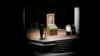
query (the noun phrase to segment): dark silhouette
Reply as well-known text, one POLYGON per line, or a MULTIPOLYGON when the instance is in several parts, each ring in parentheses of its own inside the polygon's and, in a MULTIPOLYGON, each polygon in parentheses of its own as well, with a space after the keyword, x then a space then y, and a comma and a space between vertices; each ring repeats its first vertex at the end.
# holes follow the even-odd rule
POLYGON ((76 35, 76 30, 74 25, 73 24, 71 28, 72 30, 72 35, 76 35))
POLYGON ((42 23, 40 26, 40 40, 42 40, 43 39, 44 27, 42 23))

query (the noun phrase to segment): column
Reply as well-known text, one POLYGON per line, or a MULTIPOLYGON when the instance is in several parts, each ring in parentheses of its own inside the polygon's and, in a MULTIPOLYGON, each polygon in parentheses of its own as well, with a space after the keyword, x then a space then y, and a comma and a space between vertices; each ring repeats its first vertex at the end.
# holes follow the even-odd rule
POLYGON ((79 31, 79 15, 80 17, 79 12, 79 7, 74 7, 74 23, 76 30, 77 34, 79 31))

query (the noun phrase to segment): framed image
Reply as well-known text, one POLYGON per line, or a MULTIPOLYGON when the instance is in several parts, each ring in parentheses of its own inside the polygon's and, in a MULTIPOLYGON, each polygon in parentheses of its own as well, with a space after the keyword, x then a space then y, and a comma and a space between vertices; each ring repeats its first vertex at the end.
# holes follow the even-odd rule
POLYGON ((50 24, 55 24, 55 14, 53 13, 48 13, 47 16, 47 29, 49 25, 50 24))

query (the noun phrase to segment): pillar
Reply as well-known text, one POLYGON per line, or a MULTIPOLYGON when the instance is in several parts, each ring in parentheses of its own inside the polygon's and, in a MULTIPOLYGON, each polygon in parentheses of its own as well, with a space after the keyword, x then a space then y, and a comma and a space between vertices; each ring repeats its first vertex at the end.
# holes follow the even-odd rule
POLYGON ((79 33, 79 15, 80 17, 79 12, 79 7, 74 7, 74 23, 76 30, 77 33, 79 33))

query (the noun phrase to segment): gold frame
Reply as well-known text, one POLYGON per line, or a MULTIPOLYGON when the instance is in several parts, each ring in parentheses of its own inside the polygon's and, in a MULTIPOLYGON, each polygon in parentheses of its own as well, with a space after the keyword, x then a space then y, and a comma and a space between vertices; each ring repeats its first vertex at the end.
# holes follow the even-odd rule
POLYGON ((48 25, 51 24, 55 24, 55 14, 53 13, 47 13, 47 27, 48 29, 48 25))

